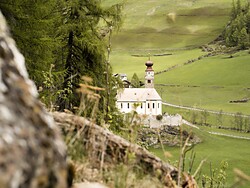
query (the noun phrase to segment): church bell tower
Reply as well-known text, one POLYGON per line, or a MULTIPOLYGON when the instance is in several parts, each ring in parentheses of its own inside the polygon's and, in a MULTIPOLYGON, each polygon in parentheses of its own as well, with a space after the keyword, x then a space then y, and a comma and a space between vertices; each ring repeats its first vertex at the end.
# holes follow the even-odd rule
POLYGON ((154 70, 152 69, 153 63, 150 59, 150 56, 149 59, 145 64, 147 67, 145 71, 145 88, 154 88, 154 70))

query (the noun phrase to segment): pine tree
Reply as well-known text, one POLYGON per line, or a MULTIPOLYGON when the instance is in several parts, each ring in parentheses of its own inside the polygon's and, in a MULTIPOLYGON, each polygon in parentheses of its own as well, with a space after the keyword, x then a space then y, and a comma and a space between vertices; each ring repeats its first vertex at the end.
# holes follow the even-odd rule
POLYGON ((241 1, 237 0, 236 4, 236 6, 234 1, 233 0, 233 5, 231 13, 231 19, 230 24, 226 27, 224 35, 225 42, 227 46, 232 47, 238 47, 241 49, 245 49, 249 47, 250 43, 249 39, 250 29, 250 18, 249 3, 247 3, 243 6, 241 5, 241 1))
POLYGON ((140 81, 136 73, 134 73, 131 80, 131 84, 133 88, 139 88, 140 86, 140 81))
POLYGON ((249 36, 247 32, 246 28, 242 28, 242 29, 239 34, 239 40, 238 45, 240 48, 241 49, 246 49, 249 45, 249 36))
POLYGON ((236 7, 236 15, 237 15, 241 14, 242 10, 241 4, 241 0, 237 0, 236 7))
POLYGON ((24 56, 26 61, 26 65, 30 76, 36 83, 37 85, 41 85, 43 80, 42 71, 48 71, 51 65, 54 61, 53 53, 56 42, 53 37, 53 25, 55 17, 53 12, 55 7, 57 3, 56 0, 50 0, 36 1, 36 3, 31 0, 2 0, 0 3, 0 7, 7 19, 11 29, 11 32, 17 44, 24 56))
POLYGON ((231 17, 232 20, 236 18, 237 16, 237 10, 236 9, 234 0, 233 0, 232 4, 231 17))
POLYGON ((85 75, 91 77, 95 85, 106 89, 106 83, 111 81, 106 79, 106 75, 110 74, 109 78, 111 78, 111 72, 106 72, 106 60, 105 56, 106 46, 102 31, 117 23, 120 19, 119 9, 118 5, 106 10, 101 7, 100 1, 96 0, 91 1, 81 0, 72 0, 70 1, 62 0, 61 12, 62 18, 60 27, 58 28, 57 35, 61 39, 62 57, 57 57, 63 60, 66 72, 64 79, 63 87, 70 87, 71 92, 65 94, 67 95, 68 101, 62 100, 59 101, 60 110, 66 109, 71 109, 75 106, 79 106, 79 99, 75 91, 80 81, 81 76, 85 75))
MULTIPOLYGON (((104 88, 109 88, 110 93, 104 92, 100 93, 102 97, 99 108, 101 110, 105 108, 105 97, 110 97, 109 108, 115 108, 114 95, 116 94, 113 90, 115 82, 112 77, 112 70, 108 61, 105 56, 107 49, 105 36, 109 34, 109 28, 113 27, 113 30, 119 27, 121 20, 121 5, 115 5, 111 7, 103 8, 101 5, 101 1, 97 0, 88 1, 84 0, 43 0, 34 2, 33 0, 0 0, 0 8, 8 19, 12 33, 18 45, 25 57, 28 70, 31 77, 35 81, 37 85, 46 88, 45 85, 52 84, 43 79, 49 76, 50 82, 55 80, 56 77, 57 82, 53 92, 64 91, 61 95, 62 97, 57 102, 61 109, 67 108, 72 109, 72 106, 79 106, 79 96, 75 91, 80 81, 81 76, 85 75, 93 78, 95 85, 104 88), (65 72, 60 78, 59 74, 65 72), (56 65, 51 69, 51 64, 56 65), (56 70, 56 76, 54 73, 56 70)), ((50 93, 50 85, 48 91, 42 93, 50 93)))

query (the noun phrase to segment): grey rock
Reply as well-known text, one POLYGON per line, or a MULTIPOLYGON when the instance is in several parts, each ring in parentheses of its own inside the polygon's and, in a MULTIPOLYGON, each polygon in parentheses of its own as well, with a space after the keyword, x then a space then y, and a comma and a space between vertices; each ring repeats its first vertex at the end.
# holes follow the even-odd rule
POLYGON ((35 85, 29 78, 25 67, 24 58, 18 50, 13 39, 10 37, 6 23, 0 11, 0 186, 14 188, 38 188, 58 187, 62 188, 67 187, 67 182, 66 147, 63 142, 59 130, 55 125, 53 120, 43 108, 37 98, 37 91, 35 85))

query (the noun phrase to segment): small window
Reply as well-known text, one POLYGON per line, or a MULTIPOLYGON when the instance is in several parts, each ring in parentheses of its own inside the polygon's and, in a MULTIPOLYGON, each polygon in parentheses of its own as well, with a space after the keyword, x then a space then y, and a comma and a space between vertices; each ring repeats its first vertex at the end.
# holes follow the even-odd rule
POLYGON ((141 103, 141 110, 143 107, 143 103, 141 103))
POLYGON ((158 108, 160 108, 160 103, 158 103, 158 108))
POLYGON ((148 80, 148 83, 151 83, 151 80, 148 80))
POLYGON ((155 107, 155 103, 153 103, 153 110, 155 107))
POLYGON ((128 102, 127 106, 129 110, 129 108, 130 106, 128 102))
POLYGON ((123 103, 121 103, 121 110, 123 107, 123 103))
POLYGON ((150 104, 148 102, 148 108, 150 108, 150 104))

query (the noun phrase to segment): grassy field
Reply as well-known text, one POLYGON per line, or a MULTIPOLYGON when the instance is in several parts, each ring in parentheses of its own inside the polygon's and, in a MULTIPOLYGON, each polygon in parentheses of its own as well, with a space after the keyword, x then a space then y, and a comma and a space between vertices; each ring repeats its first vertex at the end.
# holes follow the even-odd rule
MULTIPOLYGON (((114 35, 112 39, 113 47, 115 49, 123 49, 127 50, 136 49, 141 49, 178 48, 194 46, 198 46, 202 44, 207 43, 216 38, 228 21, 228 14, 232 1, 230 0, 223 0, 218 2, 209 0, 199 0, 195 1, 185 0, 178 0, 174 1, 170 0, 146 1, 142 0, 134 1, 130 0, 126 0, 124 4, 124 21, 123 26, 118 34, 114 35)), ((123 1, 105 0, 103 2, 104 6, 110 5, 121 2, 123 1)))
MULTIPOLYGON (((201 51, 199 47, 212 41, 219 36, 228 22, 230 9, 232 4, 232 0, 174 0, 166 0, 150 1, 140 0, 136 1, 130 0, 104 0, 102 5, 106 6, 121 2, 124 2, 124 22, 120 32, 116 33, 112 36, 112 43, 111 64, 115 73, 127 73, 129 80, 135 72, 143 82, 144 80, 145 61, 147 61, 149 52, 151 55, 151 59, 154 63, 153 69, 157 72, 176 66, 175 69, 155 76, 156 88, 164 101, 171 103, 176 104, 226 112, 250 114, 250 103, 228 103, 232 100, 237 100, 250 97, 250 54, 246 51, 233 54, 234 58, 229 58, 229 55, 220 55, 203 59, 187 65, 183 65, 189 60, 194 59, 207 53, 201 51), (158 54, 169 54, 165 56, 153 56, 158 54)), ((213 168, 218 168, 222 160, 229 162, 228 172, 228 186, 232 184, 234 180, 233 168, 238 168, 250 175, 249 165, 250 163, 248 155, 250 155, 249 144, 250 140, 242 140, 208 134, 207 131, 214 131, 229 134, 249 137, 249 133, 243 133, 226 130, 216 129, 213 127, 202 127, 202 130, 192 130, 204 141, 195 147, 196 155, 194 170, 200 161, 206 158, 207 161, 202 170, 203 173, 209 174, 209 166, 211 161, 213 168)), ((189 120, 193 112, 164 106, 163 111, 173 114, 178 113, 189 120)), ((172 162, 178 160, 179 152, 180 148, 168 147, 165 149, 173 154, 172 162)), ((223 116, 223 126, 231 127, 235 117, 223 116)), ((209 115, 208 120, 212 125, 218 125, 218 115, 209 115)), ((162 149, 151 149, 151 151, 164 159, 162 149)), ((249 184, 244 187, 250 187, 249 184)))
POLYGON ((229 103, 229 101, 242 99, 250 97, 250 83, 247 81, 250 80, 250 66, 249 62, 250 56, 246 50, 242 52, 236 53, 234 58, 228 58, 228 55, 220 55, 215 57, 205 58, 192 64, 186 65, 171 71, 155 76, 155 83, 162 84, 177 85, 178 87, 157 86, 158 90, 161 94, 163 99, 171 103, 187 106, 196 106, 202 108, 213 110, 222 110, 225 112, 241 112, 245 114, 250 114, 250 103, 229 103))
POLYGON ((207 86, 234 86, 246 87, 250 86, 250 84, 246 81, 250 79, 250 67, 249 60, 250 54, 246 51, 241 51, 241 52, 234 54, 235 58, 229 58, 229 55, 220 55, 213 57, 205 58, 201 60, 191 64, 185 66, 180 69, 165 73, 165 75, 159 75, 155 76, 156 83, 164 83, 184 85, 207 86))
POLYGON ((250 109, 248 104, 229 104, 229 100, 237 100, 249 96, 248 88, 250 84, 246 81, 250 78, 249 74, 250 68, 248 52, 243 52, 236 54, 234 58, 228 58, 228 55, 222 55, 203 59, 195 63, 185 66, 180 66, 189 60, 193 59, 205 54, 198 47, 211 41, 217 37, 222 31, 229 19, 229 14, 232 4, 231 0, 214 1, 212 0, 198 0, 194 1, 184 0, 170 1, 172 0, 146 1, 134 1, 130 0, 124 1, 104 0, 104 6, 111 5, 115 3, 124 2, 124 23, 119 33, 115 34, 112 38, 112 43, 111 64, 115 73, 127 73, 129 80, 135 72, 143 82, 144 77, 145 63, 147 61, 149 52, 151 55, 151 59, 154 63, 154 67, 155 72, 161 71, 177 65, 180 67, 171 71, 161 74, 155 76, 155 84, 166 84, 179 85, 182 87, 165 87, 161 86, 157 87, 159 93, 162 93, 163 100, 176 104, 191 106, 196 106, 213 110, 222 110, 226 112, 236 112, 249 113, 250 109), (165 56, 153 56, 157 54, 172 54, 165 56), (175 18, 170 18, 168 14, 174 14, 175 18), (195 88, 187 86, 200 86, 195 88))
MULTIPOLYGON (((229 165, 226 171, 227 175, 227 187, 233 184, 235 175, 234 176, 233 169, 236 168, 241 169, 244 173, 250 174, 249 164, 249 160, 248 156, 250 155, 249 145, 250 141, 248 140, 243 140, 225 137, 212 135, 207 133, 206 130, 200 129, 202 130, 193 129, 189 130, 192 131, 201 138, 202 138, 203 142, 195 146, 194 150, 196 154, 195 164, 193 168, 193 174, 202 159, 206 159, 206 163, 204 165, 202 169, 202 173, 209 175, 210 173, 210 163, 212 163, 212 168, 219 168, 221 162, 226 161, 229 165)), ((180 147, 165 147, 165 150, 170 152, 174 156, 168 159, 174 163, 179 159, 180 147)), ((157 149, 151 148, 150 151, 154 153, 160 157, 166 160, 161 149, 157 149)), ((188 159, 191 155, 187 155, 186 167, 188 167, 188 163, 189 163, 188 159)), ((246 185, 240 187, 250 187, 250 183, 246 185)))
POLYGON ((142 81, 144 79, 145 71, 145 63, 148 59, 150 53, 151 59, 154 63, 154 67, 155 72, 161 71, 161 70, 170 68, 171 67, 176 65, 180 65, 189 60, 190 59, 197 58, 195 57, 205 54, 199 49, 193 49, 189 50, 167 50, 169 51, 163 50, 135 50, 127 52, 122 50, 123 51, 116 51, 112 52, 111 60, 114 73, 115 72, 127 73, 126 74, 130 80, 132 76, 135 72, 142 81), (153 56, 158 54, 169 54, 171 55, 163 56, 153 56), (137 55, 142 57, 137 57, 133 55, 137 55))
MULTIPOLYGON (((193 50, 165 51, 151 51, 151 60, 154 60, 154 68, 155 72, 167 69, 178 64, 179 67, 168 72, 156 75, 155 78, 156 88, 164 101, 175 104, 187 106, 194 106, 210 110, 221 110, 225 112, 241 112, 248 115, 250 112, 250 103, 228 103, 232 100, 237 100, 250 97, 250 83, 246 80, 250 80, 250 64, 248 63, 250 58, 248 51, 245 51, 234 54, 234 58, 228 58, 229 55, 222 55, 206 58, 184 66, 182 65, 189 60, 204 54, 200 49, 191 49, 193 50), (160 53, 167 53, 172 55, 156 57, 152 55, 160 53)), ((124 53, 120 51, 113 52, 111 59, 114 72, 127 73, 129 80, 135 72, 143 82, 144 77, 145 63, 147 60, 149 51, 137 51, 124 53), (143 57, 135 57, 131 55, 143 55, 143 57)))

